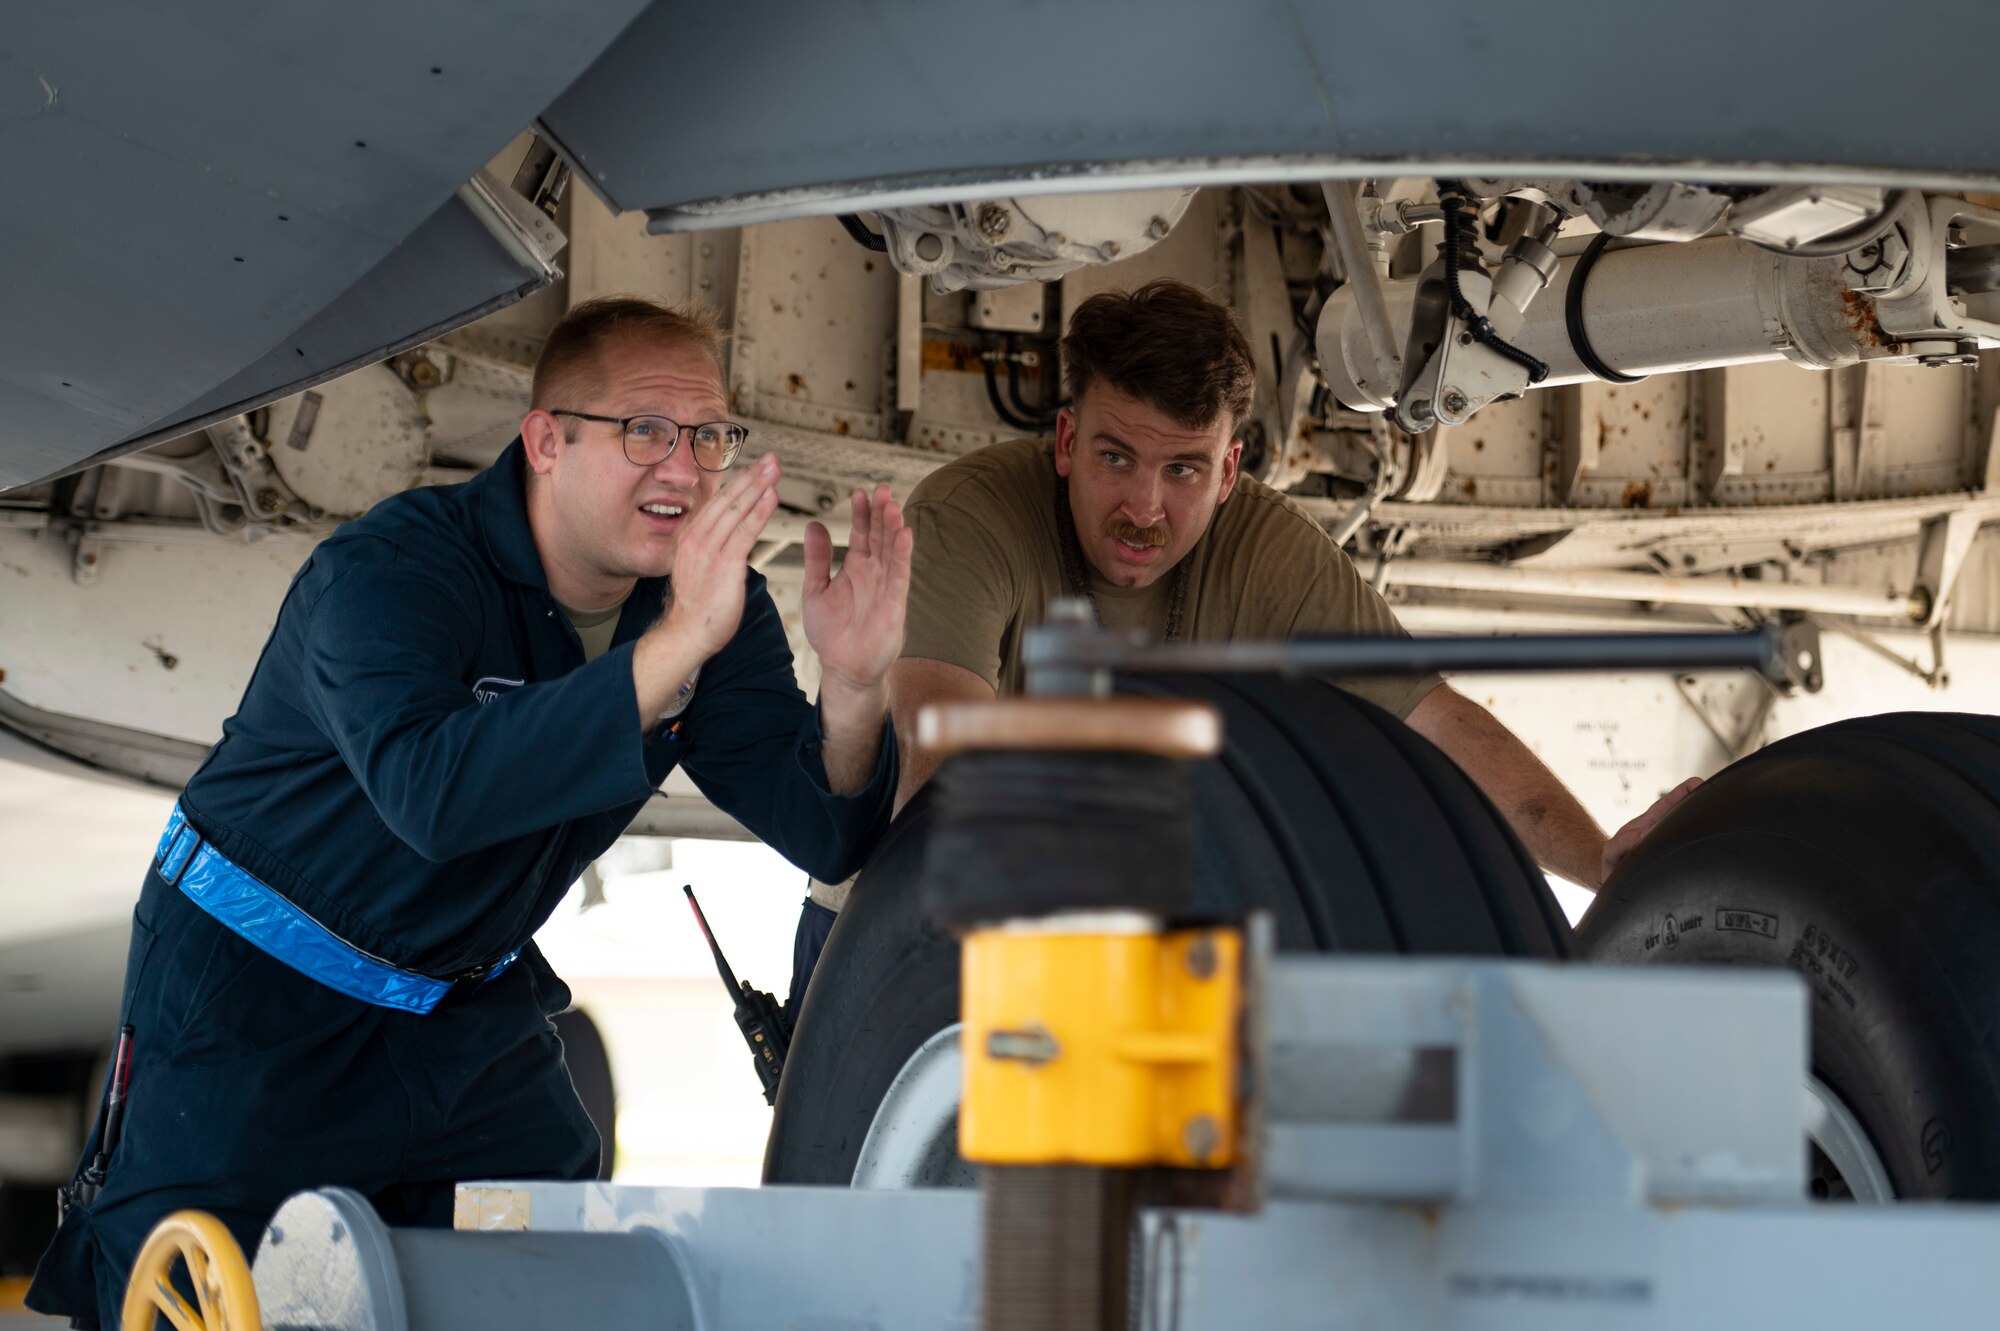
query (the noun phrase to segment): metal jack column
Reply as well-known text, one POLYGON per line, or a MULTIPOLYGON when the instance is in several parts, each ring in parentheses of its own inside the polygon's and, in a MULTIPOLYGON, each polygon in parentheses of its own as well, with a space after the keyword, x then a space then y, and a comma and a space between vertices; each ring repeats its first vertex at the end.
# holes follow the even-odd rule
POLYGON ((1127 1325, 1135 1214, 1142 1172, 1160 1166, 1220 1171, 1237 1159, 1242 939, 1234 929, 1169 927, 1188 913, 1194 858, 1189 762, 1219 750, 1220 718, 1208 706, 1178 701, 1033 697, 927 709, 919 723, 922 744, 953 756, 939 774, 940 828, 931 845, 927 886, 937 918, 962 934, 964 1088, 959 1128, 961 1153, 984 1167, 982 1325, 990 1331, 1059 1326, 1123 1331, 1127 1325))

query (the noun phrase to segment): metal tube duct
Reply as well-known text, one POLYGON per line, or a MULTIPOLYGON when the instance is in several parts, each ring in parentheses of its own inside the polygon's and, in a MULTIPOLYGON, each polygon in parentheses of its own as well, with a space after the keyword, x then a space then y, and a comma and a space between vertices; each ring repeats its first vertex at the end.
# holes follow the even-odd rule
MULTIPOLYGON (((430 1229, 389 1229, 361 1196, 347 1189, 332 1188, 295 1195, 282 1206, 264 1233, 253 1271, 263 1326, 328 1331, 533 1331, 553 1327, 589 1326, 597 1331, 698 1331, 701 1325, 675 1240, 646 1228, 614 1234, 530 1232, 473 1233, 430 1229)), ((508 1225, 526 1227, 526 1209, 508 1225)))
MULTIPOLYGON (((1864 302, 1857 303, 1842 279, 1844 259, 1806 260, 1777 255, 1740 240, 1720 237, 1683 244, 1646 245, 1603 251, 1588 270, 1581 305, 1581 329, 1601 362, 1620 374, 1638 376, 1784 359, 1815 369, 1855 363, 1882 345, 1864 302)), ((1391 404, 1377 388, 1372 346, 1358 296, 1345 286, 1330 297, 1319 319, 1317 337, 1322 364, 1335 396, 1352 409, 1380 411, 1391 404)), ((1536 298, 1512 343, 1549 366, 1545 387, 1593 380, 1576 348, 1566 317, 1568 289, 1584 256, 1565 256, 1548 288, 1536 298)), ((1418 281, 1389 283, 1383 298, 1398 339, 1408 338, 1418 281)))
MULTIPOLYGON (((1410 586, 1449 590, 1485 591, 1549 597, 1612 600, 1770 610, 1794 610, 1877 619, 1909 620, 1923 618, 1926 598, 1919 594, 1834 585, 1790 583, 1721 575, 1680 578, 1633 572, 1523 568, 1468 562, 1405 559, 1390 562, 1387 581, 1410 586)), ((1376 577, 1379 565, 1365 571, 1376 577)))

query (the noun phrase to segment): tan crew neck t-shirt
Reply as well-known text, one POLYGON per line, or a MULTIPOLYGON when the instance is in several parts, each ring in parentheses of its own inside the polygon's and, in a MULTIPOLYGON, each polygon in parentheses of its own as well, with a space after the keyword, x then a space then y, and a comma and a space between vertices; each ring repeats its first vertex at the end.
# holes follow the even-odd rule
MULTIPOLYGON (((1022 688, 1021 651, 1026 630, 1045 621, 1049 602, 1066 593, 1055 514, 1057 484, 1052 440, 1024 439, 992 445, 955 459, 915 487, 904 510, 916 540, 903 656, 941 661, 976 673, 1004 696, 1022 688)), ((1313 518, 1275 489, 1242 476, 1193 550, 1183 632, 1190 641, 1220 641, 1345 634, 1402 635, 1396 616, 1313 518)), ((1101 617, 1109 627, 1141 630, 1153 641, 1163 636, 1171 605, 1174 570, 1142 588, 1115 588, 1085 565, 1101 617)), ((1403 718, 1441 679, 1432 675, 1331 681, 1403 718)))
POLYGON ((610 606, 592 610, 583 610, 572 607, 561 601, 557 602, 579 637, 587 662, 594 660, 610 648, 625 604, 625 597, 610 606))

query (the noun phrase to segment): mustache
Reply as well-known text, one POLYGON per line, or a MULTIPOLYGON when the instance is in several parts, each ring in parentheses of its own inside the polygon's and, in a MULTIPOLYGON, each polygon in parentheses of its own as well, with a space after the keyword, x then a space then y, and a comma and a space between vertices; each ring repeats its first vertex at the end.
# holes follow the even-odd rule
POLYGON ((1104 526, 1104 534, 1113 539, 1140 546, 1163 546, 1167 543, 1168 533, 1164 527, 1156 526, 1139 527, 1114 517, 1107 520, 1104 526))

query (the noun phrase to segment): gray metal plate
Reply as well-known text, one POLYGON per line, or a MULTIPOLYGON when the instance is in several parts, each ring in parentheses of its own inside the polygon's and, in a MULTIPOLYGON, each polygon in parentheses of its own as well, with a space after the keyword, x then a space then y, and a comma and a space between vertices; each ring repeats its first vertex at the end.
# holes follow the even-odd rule
POLYGON ((93 456, 68 464, 73 469, 176 436, 375 362, 455 328, 547 285, 547 278, 517 262, 460 198, 454 196, 398 247, 321 312, 256 361, 200 399, 179 409, 169 418, 93 456))
POLYGON ((2000 7, 1956 0, 1928 9, 1923 30, 1893 36, 1880 7, 1849 0, 1800 5, 1710 0, 1660 7, 1544 0, 1499 7, 1430 0, 1395 5, 1129 0, 1052 7, 1029 0, 951 0, 883 5, 872 0, 790 0, 760 6, 654 6, 545 115, 546 123, 602 195, 622 209, 662 210, 783 190, 777 214, 832 210, 797 206, 804 187, 894 188, 1063 175, 1093 165, 1179 159, 1236 178, 1275 175, 1279 158, 1397 174, 1389 164, 1569 162, 1657 174, 1677 164, 1733 164, 1754 176, 1820 165, 1932 175, 2000 173, 2000 120, 1989 114, 1989 52, 2000 44, 2000 7), (726 87, 722 95, 690 95, 691 86, 726 87))

